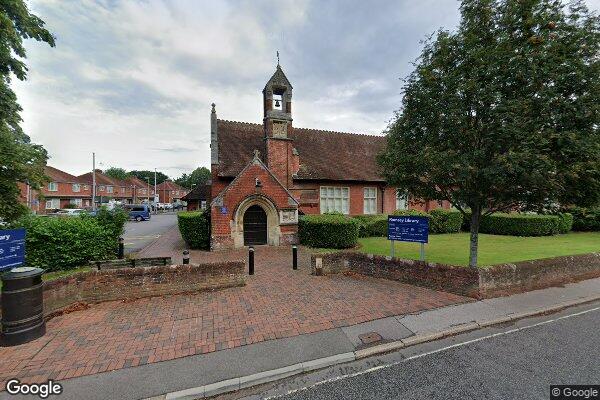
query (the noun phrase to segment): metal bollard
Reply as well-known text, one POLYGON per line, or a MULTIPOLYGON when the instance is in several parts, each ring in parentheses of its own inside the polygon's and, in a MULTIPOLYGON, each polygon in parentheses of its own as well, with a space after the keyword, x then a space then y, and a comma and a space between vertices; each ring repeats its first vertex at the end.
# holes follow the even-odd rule
POLYGON ((183 253, 183 264, 185 265, 189 264, 190 259, 189 255, 189 251, 188 250, 184 250, 183 253))
POLYGON ((297 270, 298 268, 297 250, 297 246, 295 245, 292 246, 293 270, 297 270))
POLYGON ((255 247, 251 246, 249 248, 249 275, 254 275, 254 248, 255 247))
POLYGON ((123 259, 124 257, 124 239, 123 237, 119 237, 118 242, 119 242, 118 247, 118 259, 123 259))

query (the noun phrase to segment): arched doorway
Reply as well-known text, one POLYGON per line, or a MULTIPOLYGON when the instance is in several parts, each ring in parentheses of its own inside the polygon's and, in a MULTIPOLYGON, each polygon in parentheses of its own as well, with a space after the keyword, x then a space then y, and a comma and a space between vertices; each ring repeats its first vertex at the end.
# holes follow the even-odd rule
POLYGON ((245 211, 243 219, 243 225, 244 245, 262 245, 267 244, 267 215, 264 209, 258 205, 253 205, 245 211))

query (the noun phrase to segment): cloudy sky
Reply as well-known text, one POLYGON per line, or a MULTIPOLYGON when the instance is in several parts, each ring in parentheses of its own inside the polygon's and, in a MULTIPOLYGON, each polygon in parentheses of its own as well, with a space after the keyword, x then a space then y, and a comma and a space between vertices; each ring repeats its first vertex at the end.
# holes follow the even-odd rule
MULTIPOLYGON (((419 54, 421 40, 440 27, 451 29, 459 22, 458 2, 454 0, 352 0, 235 1, 115 0, 98 1, 30 0, 30 9, 44 20, 57 39, 55 48, 27 41, 29 80, 13 84, 23 108, 24 128, 33 141, 44 145, 50 155, 50 165, 75 174, 91 170, 91 153, 95 152, 100 168, 115 166, 131 169, 159 169, 174 178, 199 166, 210 166, 209 139, 210 104, 215 101, 219 118, 260 123, 262 119, 262 89, 276 67, 276 50, 280 51, 282 67, 294 87, 294 126, 379 134, 400 104, 401 79, 411 71, 411 63, 419 54)), ((587 0, 592 9, 600 9, 600 0, 587 0)))

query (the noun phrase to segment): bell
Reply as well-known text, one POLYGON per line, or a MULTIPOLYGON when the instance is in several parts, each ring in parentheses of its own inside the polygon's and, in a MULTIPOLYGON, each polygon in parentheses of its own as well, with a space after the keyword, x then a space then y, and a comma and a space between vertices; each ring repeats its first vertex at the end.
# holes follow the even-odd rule
POLYGON ((276 100, 275 105, 275 107, 280 107, 280 101, 278 100, 276 100))

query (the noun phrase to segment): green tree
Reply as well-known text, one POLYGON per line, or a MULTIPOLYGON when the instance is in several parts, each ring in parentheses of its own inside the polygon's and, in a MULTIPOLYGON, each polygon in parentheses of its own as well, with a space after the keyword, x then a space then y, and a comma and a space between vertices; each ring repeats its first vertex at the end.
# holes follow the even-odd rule
MULTIPOLYGON (((147 170, 134 170, 129 172, 129 174, 134 176, 140 179, 141 181, 146 182, 146 178, 149 178, 150 184, 154 184, 154 180, 155 172, 147 170)), ((156 183, 159 184, 170 178, 164 173, 158 171, 156 174, 156 183)))
POLYGON ((117 179, 124 180, 130 177, 132 175, 125 170, 125 169, 117 167, 110 167, 104 171, 104 174, 112 178, 117 179))
POLYGON ((390 184, 409 191, 416 198, 432 200, 447 200, 463 213, 472 210, 469 266, 477 266, 478 231, 481 217, 499 211, 548 206, 558 203, 581 204, 598 202, 600 194, 600 33, 598 16, 589 12, 581 1, 573 1, 567 7, 557 0, 463 0, 461 4, 461 21, 457 32, 440 31, 427 41, 414 69, 405 82, 402 106, 387 129, 387 150, 379 157, 382 170, 390 184))
POLYGON ((198 167, 193 171, 189 174, 184 173, 179 178, 175 179, 175 183, 187 188, 191 189, 193 185, 203 185, 210 180, 211 176, 210 170, 205 167, 198 167))
POLYGON ((27 56, 22 40, 31 38, 48 43, 51 47, 55 45, 54 39, 50 32, 44 28, 44 22, 36 16, 30 13, 25 2, 22 0, 0 1, 0 155, 0 220, 12 221, 27 210, 18 202, 19 194, 18 182, 27 182, 35 189, 40 187, 45 180, 44 169, 47 159, 47 154, 42 146, 31 143, 30 139, 23 131, 20 126, 22 120, 20 114, 21 108, 17 101, 16 96, 10 87, 12 74, 22 81, 26 79, 27 67, 23 60, 27 56))

